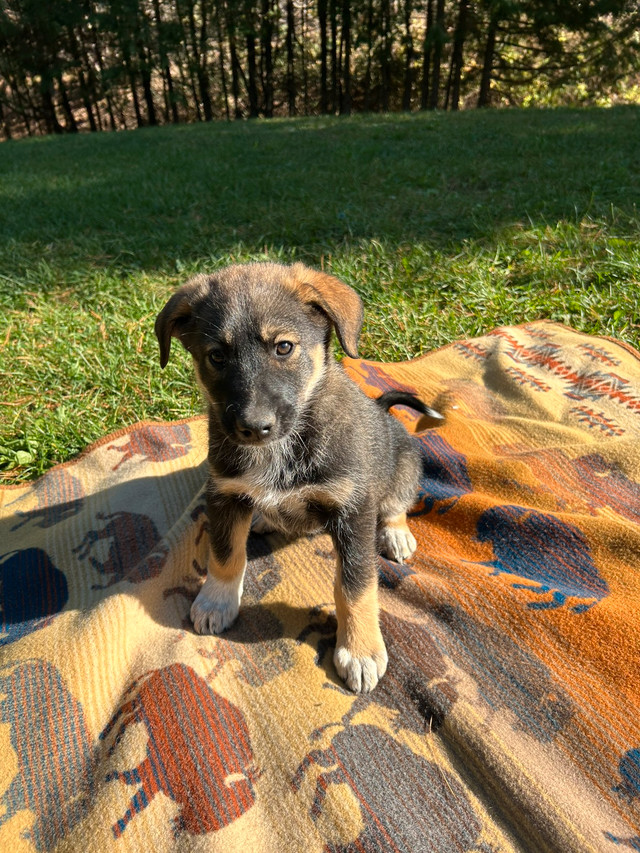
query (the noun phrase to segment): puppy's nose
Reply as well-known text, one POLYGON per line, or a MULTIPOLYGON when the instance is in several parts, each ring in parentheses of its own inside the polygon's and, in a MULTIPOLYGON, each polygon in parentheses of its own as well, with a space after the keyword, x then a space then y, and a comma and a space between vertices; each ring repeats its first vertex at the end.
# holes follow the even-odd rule
POLYGON ((272 432, 274 426, 274 422, 265 418, 254 423, 239 419, 237 421, 236 427, 238 435, 244 440, 256 442, 266 440, 272 432))

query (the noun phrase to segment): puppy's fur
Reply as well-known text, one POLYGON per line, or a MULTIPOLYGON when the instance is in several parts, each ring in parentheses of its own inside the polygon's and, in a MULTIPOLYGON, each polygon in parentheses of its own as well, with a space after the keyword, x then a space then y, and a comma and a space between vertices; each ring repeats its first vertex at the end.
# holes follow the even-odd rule
POLYGON ((338 279, 297 264, 289 267, 268 263, 231 266, 212 275, 195 276, 173 295, 155 321, 163 368, 168 361, 172 336, 178 338, 191 354, 209 409, 209 477, 206 494, 212 555, 207 576, 190 612, 198 633, 219 633, 232 624, 238 613, 246 564, 246 542, 252 522, 259 533, 275 529, 298 535, 324 528, 332 537, 338 558, 335 588, 338 630, 334 662, 339 674, 355 692, 372 690, 387 669, 387 655, 378 620, 377 583, 377 548, 397 562, 411 557, 417 544, 406 523, 406 512, 416 497, 420 467, 419 456, 403 426, 385 410, 400 401, 434 417, 441 417, 408 394, 385 394, 380 404, 371 400, 349 379, 329 351, 333 327, 345 352, 356 357, 363 310, 358 294, 338 279))

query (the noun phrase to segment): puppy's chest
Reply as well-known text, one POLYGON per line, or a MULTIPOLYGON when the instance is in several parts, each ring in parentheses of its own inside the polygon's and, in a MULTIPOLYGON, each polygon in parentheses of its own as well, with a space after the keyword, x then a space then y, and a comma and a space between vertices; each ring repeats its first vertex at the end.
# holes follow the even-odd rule
POLYGON ((323 516, 336 509, 348 505, 354 497, 355 485, 351 478, 343 476, 332 477, 319 482, 284 476, 265 476, 265 472, 258 468, 247 471, 236 477, 213 477, 217 487, 221 493, 250 498, 256 509, 271 519, 278 517, 300 532, 317 528, 321 522, 323 516))

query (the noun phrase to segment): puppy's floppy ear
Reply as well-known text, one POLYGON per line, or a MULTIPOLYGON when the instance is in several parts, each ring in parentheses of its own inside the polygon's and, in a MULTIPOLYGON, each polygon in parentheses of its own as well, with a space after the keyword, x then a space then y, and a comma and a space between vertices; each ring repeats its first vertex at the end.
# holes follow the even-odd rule
POLYGON ((155 333, 158 339, 160 350, 160 364, 163 369, 166 365, 169 359, 171 343, 171 337, 181 338, 181 333, 192 314, 193 307, 205 284, 206 276, 196 276, 180 288, 168 301, 157 317, 155 323, 155 333))
POLYGON ((363 307, 359 296, 353 289, 335 277, 326 273, 313 270, 300 263, 292 265, 295 289, 304 302, 318 305, 327 315, 334 324, 339 341, 345 353, 353 358, 357 357, 358 342, 363 320, 363 307))

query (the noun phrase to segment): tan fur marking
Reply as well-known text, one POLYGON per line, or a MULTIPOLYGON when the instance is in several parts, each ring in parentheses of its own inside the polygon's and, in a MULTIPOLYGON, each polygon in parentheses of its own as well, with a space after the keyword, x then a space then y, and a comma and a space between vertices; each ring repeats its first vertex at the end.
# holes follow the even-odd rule
POLYGON ((266 343, 285 341, 289 341, 297 345, 300 340, 299 334, 296 330, 283 328, 281 325, 272 325, 266 324, 260 328, 260 335, 262 340, 266 343))
POLYGON ((244 571, 246 564, 246 545, 251 522, 251 513, 247 517, 236 523, 231 535, 231 554, 229 558, 225 563, 221 563, 217 560, 213 551, 211 553, 211 562, 209 570, 213 576, 220 580, 230 581, 238 577, 244 571))
POLYGON ((215 481, 216 490, 222 494, 231 495, 249 494, 249 484, 240 478, 229 478, 217 477, 215 481))
POLYGON ((325 484, 316 486, 311 485, 303 487, 300 491, 301 495, 308 501, 314 502, 326 507, 342 507, 347 505, 355 490, 355 486, 354 481, 347 477, 336 479, 325 484))
POLYGON ((259 504, 263 501, 276 508, 278 504, 302 502, 312 502, 328 507, 336 507, 346 505, 353 494, 356 485, 351 479, 346 477, 337 479, 321 485, 310 484, 286 491, 280 491, 252 481, 250 476, 231 478, 216 477, 215 483, 217 491, 229 495, 247 495, 259 504))
POLYGON ((304 399, 306 403, 309 400, 315 388, 325 372, 325 351, 323 345, 319 345, 311 350, 310 354, 313 365, 313 371, 305 390, 304 399))
POLYGON ((397 528, 405 530, 408 530, 408 527, 406 513, 401 513, 401 514, 383 521, 383 525, 387 527, 397 528))
POLYGON ((194 370, 197 383, 205 401, 209 403, 215 407, 219 407, 219 402, 212 398, 206 385, 201 376, 199 365, 194 361, 194 370))
POLYGON ((300 263, 291 266, 291 277, 287 283, 304 303, 319 303, 334 323, 342 346, 346 353, 353 357, 357 357, 357 346, 363 318, 362 304, 359 296, 353 289, 332 275, 311 269, 300 263))
POLYGON ((384 651, 384 643, 379 625, 379 612, 377 588, 375 577, 368 588, 354 601, 349 601, 345 595, 340 580, 340 567, 337 574, 334 590, 338 625, 337 640, 337 647, 345 646, 354 658, 360 658, 370 656, 378 652, 384 651))

